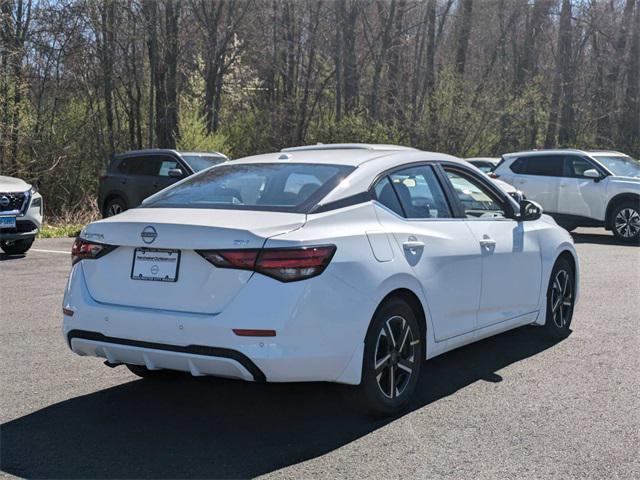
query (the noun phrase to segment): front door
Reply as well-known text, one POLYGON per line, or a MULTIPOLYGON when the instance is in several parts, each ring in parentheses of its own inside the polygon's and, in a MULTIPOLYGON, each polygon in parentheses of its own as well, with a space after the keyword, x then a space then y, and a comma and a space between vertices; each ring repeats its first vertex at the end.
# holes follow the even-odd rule
POLYGON ((518 222, 506 216, 508 207, 505 203, 508 199, 502 198, 485 186, 472 172, 445 166, 445 172, 452 185, 466 217, 464 222, 474 236, 476 247, 481 254, 482 264, 481 298, 477 319, 477 329, 532 313, 538 308, 541 280, 541 254, 534 222, 518 222))
POLYGON ((604 195, 608 178, 599 179, 589 178, 583 175, 586 170, 598 168, 592 162, 585 158, 576 156, 566 156, 564 174, 560 184, 557 213, 565 214, 599 220, 604 220, 606 207, 604 195))

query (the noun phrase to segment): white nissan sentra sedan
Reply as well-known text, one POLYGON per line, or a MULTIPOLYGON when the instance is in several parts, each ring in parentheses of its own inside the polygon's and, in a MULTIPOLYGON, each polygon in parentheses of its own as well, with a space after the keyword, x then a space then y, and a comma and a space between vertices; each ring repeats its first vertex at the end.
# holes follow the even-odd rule
POLYGON ((325 381, 350 384, 363 409, 380 414, 391 414, 406 405, 415 389, 422 361, 476 340, 527 324, 540 325, 540 332, 560 338, 568 334, 578 291, 578 260, 571 237, 532 202, 524 200, 519 205, 476 168, 452 156, 392 146, 354 144, 301 147, 241 159, 207 169, 146 199, 140 207, 88 225, 77 239, 72 252, 73 266, 64 297, 64 336, 76 354, 105 358, 108 366, 124 365, 140 377, 157 377, 170 370, 264 382, 325 381))

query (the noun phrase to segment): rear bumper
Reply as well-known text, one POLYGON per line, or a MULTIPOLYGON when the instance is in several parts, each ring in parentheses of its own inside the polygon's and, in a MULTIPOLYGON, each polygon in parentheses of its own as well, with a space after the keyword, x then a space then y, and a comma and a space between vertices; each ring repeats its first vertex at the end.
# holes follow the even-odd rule
POLYGON ((67 336, 70 348, 77 354, 101 357, 106 359, 113 364, 127 363, 146 366, 149 370, 168 369, 189 372, 194 376, 213 375, 241 379, 249 381, 265 382, 266 378, 263 372, 245 355, 234 350, 196 345, 180 346, 109 337, 100 333, 80 330, 71 330, 67 336))
POLYGON ((73 266, 62 306, 73 311, 73 316, 63 316, 63 334, 71 349, 79 355, 105 358, 111 363, 132 363, 154 369, 161 368, 185 371, 197 375, 210 375, 237 378, 250 381, 286 382, 301 381, 326 381, 353 384, 360 383, 363 339, 375 304, 335 278, 321 276, 306 282, 283 284, 264 276, 254 278, 220 314, 193 313, 105 304, 92 299, 86 284, 82 267, 83 261, 73 266), (233 334, 233 328, 272 329, 277 331, 276 337, 244 337, 233 334), (336 301, 327 302, 328 296, 336 301))

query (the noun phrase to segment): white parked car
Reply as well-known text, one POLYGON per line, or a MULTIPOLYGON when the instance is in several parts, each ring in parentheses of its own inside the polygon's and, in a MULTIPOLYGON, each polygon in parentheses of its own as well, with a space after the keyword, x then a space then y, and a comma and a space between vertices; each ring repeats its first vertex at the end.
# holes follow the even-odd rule
POLYGON ((0 247, 6 254, 22 254, 29 250, 42 224, 43 205, 41 196, 33 186, 20 179, 6 176, 0 176, 0 247))
POLYGON ((579 226, 603 227, 612 231, 617 238, 625 242, 634 243, 640 242, 640 162, 622 153, 601 151, 561 150, 547 150, 506 154, 492 175, 511 184, 524 192, 527 198, 541 204, 545 211, 556 219, 558 223, 568 230, 572 230, 579 226))
POLYGON ((494 157, 474 157, 470 158, 465 159, 473 165, 480 169, 484 173, 488 173, 492 172, 495 167, 497 166, 501 159, 494 157))
POLYGON ((567 335, 578 294, 578 260, 571 236, 530 201, 519 205, 475 168, 450 155, 376 145, 320 146, 243 158, 202 171, 146 199, 140 207, 86 226, 72 248, 72 268, 63 303, 64 336, 75 353, 105 358, 110 366, 123 364, 140 377, 160 376, 164 369, 262 382, 325 381, 354 385, 353 390, 367 411, 388 414, 406 405, 416 387, 422 361, 468 343, 530 323, 556 338, 567 335))

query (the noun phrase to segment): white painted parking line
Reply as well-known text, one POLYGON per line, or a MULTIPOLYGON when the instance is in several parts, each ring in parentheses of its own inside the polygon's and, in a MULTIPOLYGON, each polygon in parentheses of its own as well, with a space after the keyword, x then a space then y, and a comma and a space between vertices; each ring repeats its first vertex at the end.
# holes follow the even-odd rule
POLYGON ((37 249, 33 248, 28 251, 34 252, 51 253, 56 253, 68 255, 71 253, 68 251, 61 251, 55 250, 37 249))

